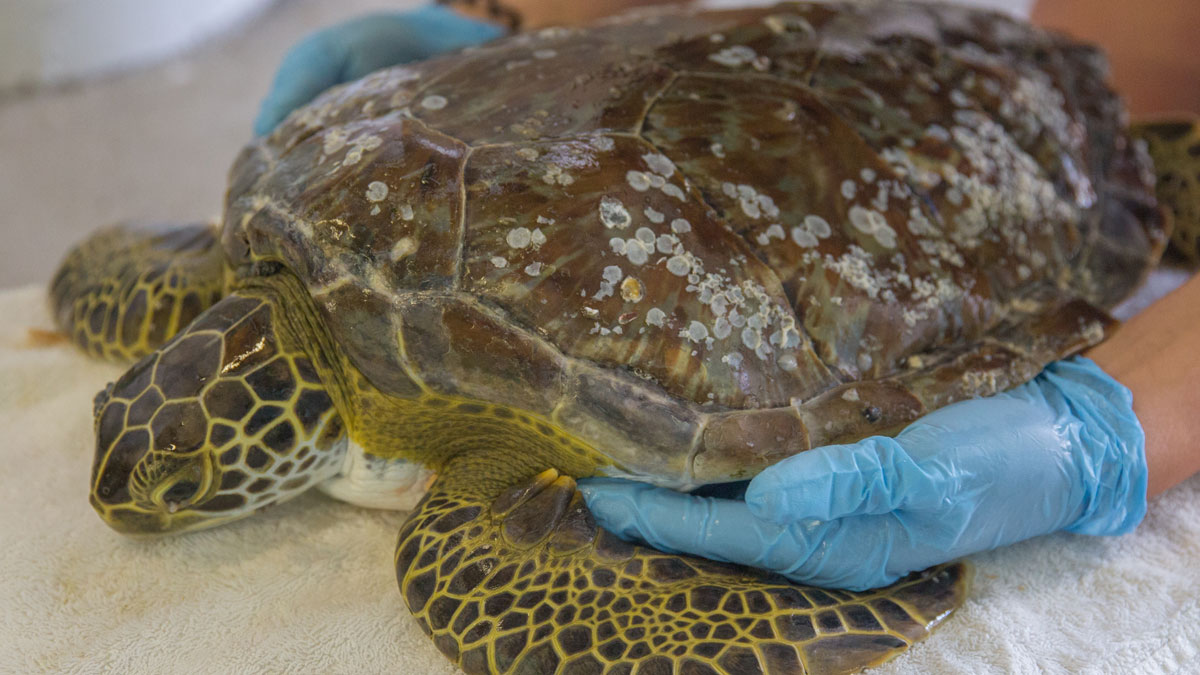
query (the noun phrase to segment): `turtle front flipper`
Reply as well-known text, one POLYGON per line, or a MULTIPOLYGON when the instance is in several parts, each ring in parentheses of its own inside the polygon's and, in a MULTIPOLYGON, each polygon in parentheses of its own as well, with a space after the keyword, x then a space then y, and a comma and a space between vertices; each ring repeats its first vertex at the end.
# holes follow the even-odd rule
POLYGON ((1172 214, 1174 223, 1171 238, 1172 249, 1192 267, 1200 265, 1200 118, 1135 123, 1132 128, 1134 134, 1145 141, 1155 165, 1156 181, 1156 193, 1160 204, 1172 214))
POLYGON ((791 584, 786 579, 743 567, 665 553, 624 542, 596 525, 572 479, 551 469, 496 495, 478 487, 505 471, 497 466, 483 478, 477 465, 446 469, 401 530, 396 556, 398 583, 409 608, 440 650, 469 674, 496 673, 752 674, 849 673, 888 660, 925 636, 965 599, 968 572, 961 563, 934 568, 885 588, 863 593, 824 590, 791 584))
POLYGON ((154 351, 224 295, 228 268, 219 244, 216 225, 202 223, 139 226, 124 224, 103 228, 74 248, 67 256, 53 279, 50 293, 53 313, 59 328, 89 355, 120 361, 133 361, 154 351))

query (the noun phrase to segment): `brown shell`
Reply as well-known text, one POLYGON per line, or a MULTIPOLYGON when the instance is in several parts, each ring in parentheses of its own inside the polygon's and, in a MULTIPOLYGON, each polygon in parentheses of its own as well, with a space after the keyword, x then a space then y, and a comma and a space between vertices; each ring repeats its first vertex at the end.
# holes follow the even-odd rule
POLYGON ((333 333, 372 383, 401 397, 416 394, 419 380, 436 390, 509 403, 552 417, 633 469, 695 483, 733 476, 809 446, 896 430, 923 412, 960 398, 992 393, 1030 378, 1046 363, 1101 339, 1110 322, 1104 311, 1136 286, 1162 249, 1165 229, 1152 196, 1148 161, 1127 138, 1120 103, 1104 84, 1104 61, 1097 51, 991 13, 890 2, 878 4, 791 4, 735 11, 642 13, 580 30, 548 29, 418 64, 386 70, 329 92, 288 118, 268 139, 245 149, 233 170, 223 239, 233 261, 281 260, 307 284, 333 333))

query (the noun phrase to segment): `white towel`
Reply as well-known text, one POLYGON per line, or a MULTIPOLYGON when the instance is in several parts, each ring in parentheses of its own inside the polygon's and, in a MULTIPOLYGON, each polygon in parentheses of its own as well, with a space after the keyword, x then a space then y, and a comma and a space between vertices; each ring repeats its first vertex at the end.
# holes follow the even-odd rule
MULTIPOLYGON (((133 540, 112 532, 95 516, 86 499, 92 452, 91 402, 94 394, 123 368, 89 361, 68 345, 43 345, 28 329, 51 329, 41 287, 0 292, 0 428, 5 436, 0 444, 0 673, 394 673, 440 675, 458 672, 433 647, 404 608, 394 580, 391 555, 403 513, 358 509, 315 493, 215 530, 161 539, 133 540)), ((1055 534, 973 558, 977 572, 969 601, 928 640, 873 673, 1200 673, 1200 479, 1192 478, 1151 504, 1149 517, 1135 533, 1117 539, 1055 534)))

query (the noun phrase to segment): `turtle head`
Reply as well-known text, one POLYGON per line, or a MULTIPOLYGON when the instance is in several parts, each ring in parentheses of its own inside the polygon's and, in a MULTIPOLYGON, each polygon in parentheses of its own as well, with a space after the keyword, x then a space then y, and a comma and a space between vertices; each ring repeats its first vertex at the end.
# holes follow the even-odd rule
POLYGON ((285 333, 276 320, 282 306, 271 297, 240 292, 221 300, 162 348, 141 360, 96 398, 96 452, 89 499, 102 518, 118 531, 131 534, 156 534, 204 528, 238 518, 296 495, 338 472, 347 443, 341 419, 309 356, 298 345, 304 341, 285 333))

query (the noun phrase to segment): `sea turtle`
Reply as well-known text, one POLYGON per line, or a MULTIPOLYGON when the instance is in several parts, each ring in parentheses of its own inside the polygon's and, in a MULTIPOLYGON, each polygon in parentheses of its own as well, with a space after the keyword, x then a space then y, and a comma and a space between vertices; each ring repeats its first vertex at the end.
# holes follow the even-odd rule
POLYGON ((90 500, 105 522, 127 534, 179 532, 224 523, 317 486, 352 502, 405 508, 428 489, 401 530, 394 563, 404 601, 441 652, 471 673, 816 673, 853 671, 896 655, 946 617, 964 598, 968 576, 962 564, 947 564, 865 594, 809 588, 754 570, 633 546, 596 527, 572 477, 618 474, 682 489, 743 478, 808 447, 895 432, 928 410, 1023 383, 1049 362, 1101 340, 1114 323, 1105 311, 1134 288, 1155 263, 1167 237, 1146 152, 1129 137, 1098 52, 992 13, 891 3, 799 4, 721 12, 648 11, 579 29, 547 29, 410 66, 387 69, 326 93, 241 153, 232 169, 223 225, 106 229, 71 253, 53 282, 52 298, 62 328, 91 354, 141 360, 95 399, 97 444, 90 500))

